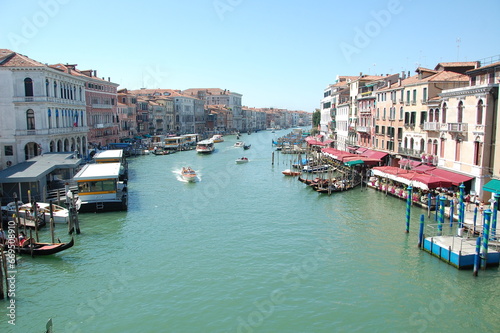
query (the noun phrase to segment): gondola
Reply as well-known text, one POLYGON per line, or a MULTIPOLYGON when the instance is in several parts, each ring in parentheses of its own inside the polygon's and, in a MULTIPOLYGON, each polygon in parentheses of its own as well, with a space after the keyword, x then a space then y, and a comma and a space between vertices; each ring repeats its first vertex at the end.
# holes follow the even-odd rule
POLYGON ((250 149, 251 145, 251 144, 247 145, 243 145, 243 148, 246 150, 250 149))
MULTIPOLYGON (((74 238, 72 238, 70 242, 66 243, 49 243, 31 242, 29 238, 24 242, 23 246, 16 246, 15 251, 21 254, 28 254, 34 256, 51 255, 65 250, 72 247, 74 244, 74 238)), ((4 246, 8 249, 8 244, 4 246)))

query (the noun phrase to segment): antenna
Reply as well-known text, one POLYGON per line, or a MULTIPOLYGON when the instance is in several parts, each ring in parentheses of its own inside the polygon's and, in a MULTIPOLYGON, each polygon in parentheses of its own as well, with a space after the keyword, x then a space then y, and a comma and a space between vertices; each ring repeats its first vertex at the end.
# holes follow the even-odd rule
POLYGON ((459 61, 459 52, 461 39, 459 38, 456 39, 457 47, 457 61, 459 61))

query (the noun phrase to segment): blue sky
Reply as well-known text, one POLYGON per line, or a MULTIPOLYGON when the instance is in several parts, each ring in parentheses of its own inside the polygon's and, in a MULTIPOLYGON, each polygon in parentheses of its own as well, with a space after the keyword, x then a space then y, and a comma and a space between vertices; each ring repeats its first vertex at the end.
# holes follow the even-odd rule
POLYGON ((243 94, 243 104, 252 107, 273 107, 312 112, 319 107, 324 88, 335 81, 336 75, 384 74, 415 70, 418 65, 433 68, 439 62, 476 60, 500 54, 500 27, 498 20, 500 0, 461 1, 395 0, 386 1, 282 0, 254 0, 128 1, 64 0, 14 1, 0 0, 0 48, 7 48, 47 64, 62 63, 78 64, 79 69, 95 69, 100 77, 109 77, 122 88, 137 89, 141 87, 181 89, 194 88, 223 88, 243 94))

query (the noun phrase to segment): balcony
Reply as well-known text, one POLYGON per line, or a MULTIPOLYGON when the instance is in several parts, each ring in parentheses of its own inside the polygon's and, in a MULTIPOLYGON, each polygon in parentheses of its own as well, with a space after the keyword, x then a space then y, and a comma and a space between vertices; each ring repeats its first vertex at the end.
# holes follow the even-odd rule
POLYGON ((68 134, 79 133, 83 133, 88 132, 88 127, 84 126, 80 126, 82 127, 73 127, 53 128, 49 129, 45 128, 43 129, 29 130, 16 130, 15 132, 15 136, 30 136, 39 135, 44 136, 51 135, 68 134))
POLYGON ((447 131, 450 132, 467 132, 468 127, 468 123, 448 123, 447 126, 447 131))
POLYGON ((481 135, 485 135, 485 126, 483 125, 473 125, 473 132, 472 132, 474 136, 481 135))
POLYGON ((440 131, 442 126, 441 125, 443 124, 436 122, 425 122, 423 125, 423 130, 428 131, 440 131))
POLYGON ((109 104, 104 104, 92 103, 92 108, 103 109, 112 109, 113 107, 113 105, 109 104))
POLYGON ((106 128, 114 127, 116 125, 113 123, 98 123, 100 124, 95 124, 94 127, 95 129, 99 129, 106 128))
POLYGON ((419 150, 413 149, 408 148, 398 147, 398 153, 403 155, 415 157, 420 158, 421 156, 424 152, 423 150, 419 150))
POLYGON ((36 97, 32 96, 23 97, 25 96, 21 97, 14 97, 13 100, 14 103, 53 103, 64 104, 73 105, 86 106, 85 101, 81 101, 65 99, 53 97, 39 96, 36 97))
POLYGON ((356 129, 357 132, 367 133, 371 133, 371 126, 357 126, 356 129))

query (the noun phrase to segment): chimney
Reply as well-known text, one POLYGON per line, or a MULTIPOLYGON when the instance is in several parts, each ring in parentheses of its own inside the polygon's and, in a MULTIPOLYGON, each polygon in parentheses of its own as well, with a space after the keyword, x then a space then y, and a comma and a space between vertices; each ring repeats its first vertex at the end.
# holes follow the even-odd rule
POLYGON ((401 79, 405 79, 405 71, 402 71, 401 74, 401 79))
POLYGON ((359 75, 361 78, 363 75, 363 73, 361 71, 359 75))
POLYGON ((110 82, 110 77, 108 77, 108 82, 110 82))
POLYGON ((96 77, 97 77, 97 71, 96 70, 92 71, 94 72, 93 76, 96 77))
POLYGON ((407 76, 409 79, 410 75, 410 71, 409 70, 407 76))

